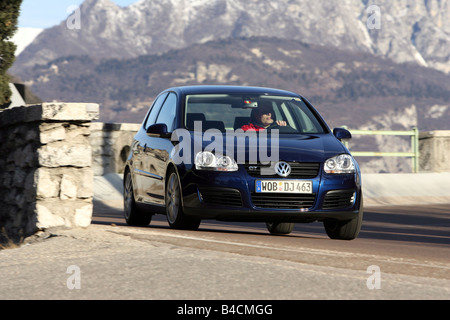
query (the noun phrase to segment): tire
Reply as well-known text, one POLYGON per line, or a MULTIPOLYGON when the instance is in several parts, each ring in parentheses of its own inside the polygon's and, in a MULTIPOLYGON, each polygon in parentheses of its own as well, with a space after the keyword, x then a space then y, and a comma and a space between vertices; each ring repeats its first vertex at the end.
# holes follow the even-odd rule
POLYGON ((168 175, 168 178, 166 184, 165 199, 167 220, 170 227, 175 229, 192 230, 197 230, 202 220, 189 217, 184 214, 182 209, 181 196, 181 190, 179 181, 177 173, 173 170, 171 170, 168 175))
POLYGON ((357 217, 351 220, 347 221, 340 221, 333 219, 324 220, 324 226, 327 234, 331 239, 346 240, 353 240, 358 236, 361 229, 363 217, 363 200, 361 196, 360 207, 359 212, 357 217))
POLYGON ((131 174, 129 170, 127 170, 125 177, 123 194, 124 196, 124 217, 128 225, 137 226, 146 226, 150 224, 152 217, 151 213, 144 212, 137 207, 134 196, 134 192, 131 174))
POLYGON ((277 234, 281 235, 284 234, 288 234, 292 232, 294 227, 294 223, 276 222, 268 222, 267 221, 266 226, 268 230, 271 234, 277 234))

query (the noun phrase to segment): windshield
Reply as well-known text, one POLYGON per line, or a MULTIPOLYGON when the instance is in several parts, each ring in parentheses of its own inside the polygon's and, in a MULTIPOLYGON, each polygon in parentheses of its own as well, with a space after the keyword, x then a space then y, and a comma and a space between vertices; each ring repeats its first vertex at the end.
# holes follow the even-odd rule
POLYGON ((199 95, 189 95, 186 97, 184 125, 188 130, 205 131, 212 128, 221 130, 220 131, 241 129, 245 131, 252 130, 258 131, 262 130, 279 129, 281 133, 306 134, 312 134, 325 133, 326 129, 320 120, 316 117, 314 113, 302 99, 298 97, 280 96, 271 96, 263 95, 259 96, 241 95, 223 95, 201 94, 199 95))

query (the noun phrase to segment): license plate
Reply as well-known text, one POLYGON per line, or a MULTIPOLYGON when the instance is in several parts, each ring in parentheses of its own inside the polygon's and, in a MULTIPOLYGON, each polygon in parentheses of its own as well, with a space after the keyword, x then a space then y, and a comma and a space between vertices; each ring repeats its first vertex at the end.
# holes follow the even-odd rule
POLYGON ((312 192, 312 181, 304 180, 256 180, 255 188, 257 193, 290 193, 311 194, 312 192))

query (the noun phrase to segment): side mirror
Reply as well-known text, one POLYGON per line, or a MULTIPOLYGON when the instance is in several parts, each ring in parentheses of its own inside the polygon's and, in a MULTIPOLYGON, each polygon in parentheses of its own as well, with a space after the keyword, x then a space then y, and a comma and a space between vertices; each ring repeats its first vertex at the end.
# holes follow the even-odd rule
POLYGON ((352 136, 350 132, 346 129, 342 128, 334 128, 333 131, 334 136, 339 140, 341 141, 344 140, 348 140, 352 138, 352 136))
POLYGON ((162 123, 157 123, 159 124, 154 124, 148 127, 147 132, 147 134, 148 136, 159 137, 165 138, 170 137, 170 133, 168 133, 167 129, 167 125, 162 123))

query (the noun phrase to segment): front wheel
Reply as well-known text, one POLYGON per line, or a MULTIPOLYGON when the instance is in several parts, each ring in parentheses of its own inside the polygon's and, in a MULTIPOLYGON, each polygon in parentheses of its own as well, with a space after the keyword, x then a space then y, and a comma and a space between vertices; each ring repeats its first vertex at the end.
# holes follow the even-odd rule
POLYGON ((139 226, 147 226, 151 221, 152 217, 151 213, 144 212, 137 207, 134 197, 133 185, 132 181, 131 172, 128 170, 125 177, 123 193, 124 197, 124 217, 128 225, 139 226))
POLYGON ((201 220, 189 217, 184 214, 182 209, 181 198, 181 190, 179 182, 178 177, 175 171, 170 171, 166 186, 165 199, 167 220, 171 228, 178 229, 193 230, 197 230, 200 224, 201 220))
POLYGON ((333 219, 328 219, 323 222, 327 234, 331 239, 348 240, 353 240, 358 236, 361 229, 363 217, 363 201, 361 197, 360 203, 360 207, 359 212, 357 217, 351 220, 345 221, 340 221, 333 219))
POLYGON ((266 226, 268 230, 271 234, 288 234, 292 232, 294 227, 294 223, 278 222, 268 222, 267 221, 266 226))

